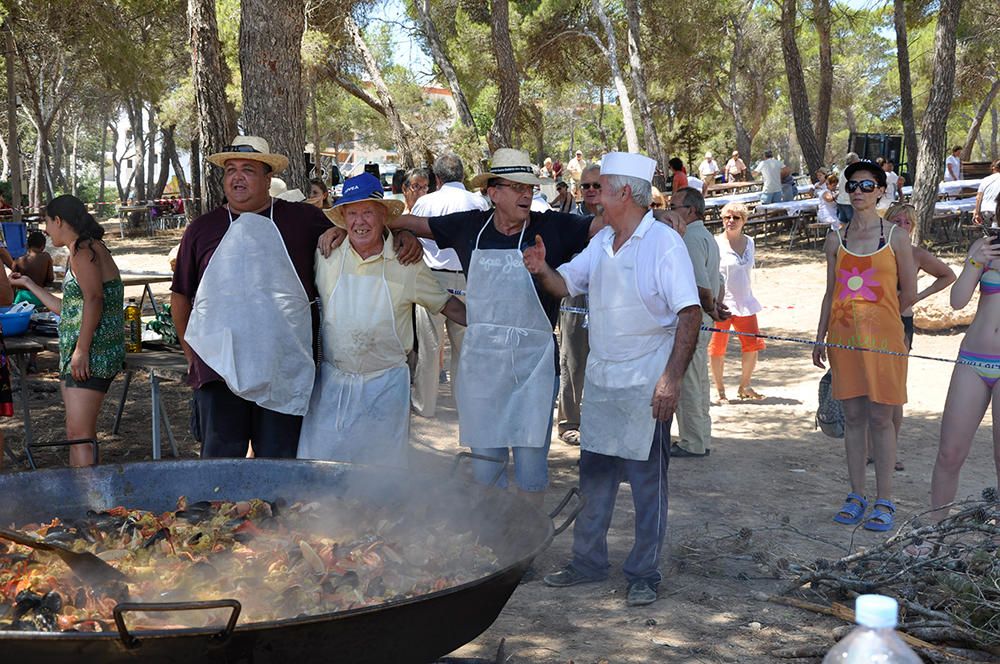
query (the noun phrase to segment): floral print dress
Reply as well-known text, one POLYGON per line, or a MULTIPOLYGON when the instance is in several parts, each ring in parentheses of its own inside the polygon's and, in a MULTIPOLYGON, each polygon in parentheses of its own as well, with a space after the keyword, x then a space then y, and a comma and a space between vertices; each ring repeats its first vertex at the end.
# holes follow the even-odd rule
MULTIPOLYGON (((90 375, 97 378, 113 379, 123 367, 125 362, 124 313, 124 287, 120 277, 103 283, 104 302, 100 320, 91 344, 90 355, 90 375)), ((80 333, 84 304, 82 291, 71 270, 67 269, 64 285, 60 319, 58 327, 59 336, 60 368, 59 373, 61 378, 71 376, 70 364, 80 333)))
MULTIPOLYGON (((836 276, 827 339, 829 343, 903 353, 907 352, 897 293, 898 275, 896 259, 888 241, 874 253, 863 255, 853 253, 845 247, 842 235, 837 231, 840 240, 835 267, 836 276)), ((832 348, 827 349, 832 372, 833 397, 839 400, 865 396, 872 402, 891 405, 900 405, 906 403, 907 358, 878 353, 832 348)), ((889 238, 896 228, 890 226, 889 238)))

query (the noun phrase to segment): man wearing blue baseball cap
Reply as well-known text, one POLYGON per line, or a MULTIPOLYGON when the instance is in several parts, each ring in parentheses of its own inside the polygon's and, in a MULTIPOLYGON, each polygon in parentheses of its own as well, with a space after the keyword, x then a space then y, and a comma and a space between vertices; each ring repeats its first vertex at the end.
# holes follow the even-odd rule
MULTIPOLYGON (((581 421, 580 489, 586 503, 574 526, 573 560, 564 568, 543 578, 547 586, 562 587, 605 580, 609 570, 607 536, 621 477, 629 479, 635 512, 635 543, 622 568, 628 582, 626 601, 630 607, 654 602, 661 579, 660 564, 667 520, 667 471, 669 463, 670 422, 679 398, 684 374, 695 348, 702 316, 692 264, 680 235, 666 224, 658 222, 649 208, 655 161, 639 154, 609 153, 602 162, 600 202, 608 225, 594 237, 583 252, 554 271, 546 259, 547 247, 542 238, 524 252, 524 263, 543 288, 556 297, 589 294, 589 354, 585 371, 581 421)), ((668 212, 668 222, 678 223, 677 212, 668 212)))
POLYGON ((407 466, 409 445, 410 377, 407 356, 413 345, 413 305, 418 305, 465 326, 465 304, 445 291, 422 261, 404 266, 397 259, 387 221, 398 217, 405 207, 402 201, 384 198, 382 185, 375 176, 366 173, 345 180, 342 197, 325 213, 337 227, 347 231, 347 239, 327 257, 316 256, 316 283, 322 307, 321 331, 323 357, 302 429, 298 450, 298 458, 333 460, 373 465, 407 466))

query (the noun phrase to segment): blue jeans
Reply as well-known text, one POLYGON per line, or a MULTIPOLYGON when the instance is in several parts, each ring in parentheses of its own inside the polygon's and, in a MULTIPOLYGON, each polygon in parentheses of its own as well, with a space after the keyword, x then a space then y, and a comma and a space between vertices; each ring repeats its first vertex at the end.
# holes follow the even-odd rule
POLYGON ((643 580, 656 587, 662 579, 660 568, 667 525, 668 505, 668 475, 671 421, 657 423, 648 459, 643 461, 631 460, 581 450, 580 467, 580 490, 587 503, 574 524, 573 556, 571 567, 584 576, 597 580, 607 579, 609 566, 607 543, 607 533, 611 522, 620 481, 623 477, 629 481, 632 492, 635 517, 635 542, 623 565, 623 572, 629 582, 643 580))
POLYGON ((794 200, 797 194, 797 186, 793 181, 792 183, 782 184, 782 202, 789 202, 794 200))
MULTIPOLYGON (((551 441, 555 403, 560 384, 559 375, 555 375, 552 399, 550 404, 548 424, 544 432, 544 444, 540 447, 526 447, 470 448, 471 452, 503 462, 508 461, 510 450, 513 450, 515 482, 520 489, 527 492, 543 492, 548 486, 548 468, 547 459, 551 441)), ((481 484, 490 484, 499 469, 498 463, 473 458, 471 462, 474 480, 481 484)), ((496 487, 506 488, 509 483, 505 472, 496 482, 496 487)))
POLYGON ((761 204, 767 204, 781 202, 782 198, 782 191, 778 190, 780 191, 768 193, 764 192, 761 193, 761 204))

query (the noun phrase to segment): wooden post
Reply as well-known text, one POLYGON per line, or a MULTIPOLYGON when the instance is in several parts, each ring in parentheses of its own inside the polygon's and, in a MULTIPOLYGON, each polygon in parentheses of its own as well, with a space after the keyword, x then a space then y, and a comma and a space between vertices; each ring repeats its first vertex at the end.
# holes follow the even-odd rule
POLYGON ((17 99, 14 76, 14 46, 12 16, 9 16, 6 23, 5 47, 5 59, 7 79, 7 114, 9 131, 8 136, 8 157, 10 164, 11 202, 13 221, 18 222, 22 220, 21 165, 21 158, 17 136, 17 99))

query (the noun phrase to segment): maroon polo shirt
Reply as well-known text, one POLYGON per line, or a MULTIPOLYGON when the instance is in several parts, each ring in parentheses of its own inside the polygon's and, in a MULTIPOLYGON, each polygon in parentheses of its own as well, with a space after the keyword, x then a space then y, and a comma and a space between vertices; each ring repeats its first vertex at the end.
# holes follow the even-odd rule
MULTIPOLYGON (((295 270, 309 298, 313 300, 318 296, 314 280, 314 261, 318 238, 333 225, 317 207, 303 203, 296 203, 275 199, 273 203, 273 220, 280 234, 295 270)), ((189 297, 193 302, 200 281, 215 251, 229 227, 230 217, 227 208, 220 207, 197 218, 188 227, 183 235, 177 257, 171 291, 189 297)), ((211 369, 196 354, 189 368, 188 384, 196 389, 211 381, 221 380, 220 376, 211 369)), ((270 271, 271 265, 261 264, 258 269, 270 271)), ((268 209, 260 213, 268 217, 268 209)), ((281 247, 275 247, 275 251, 281 251, 281 247)))

